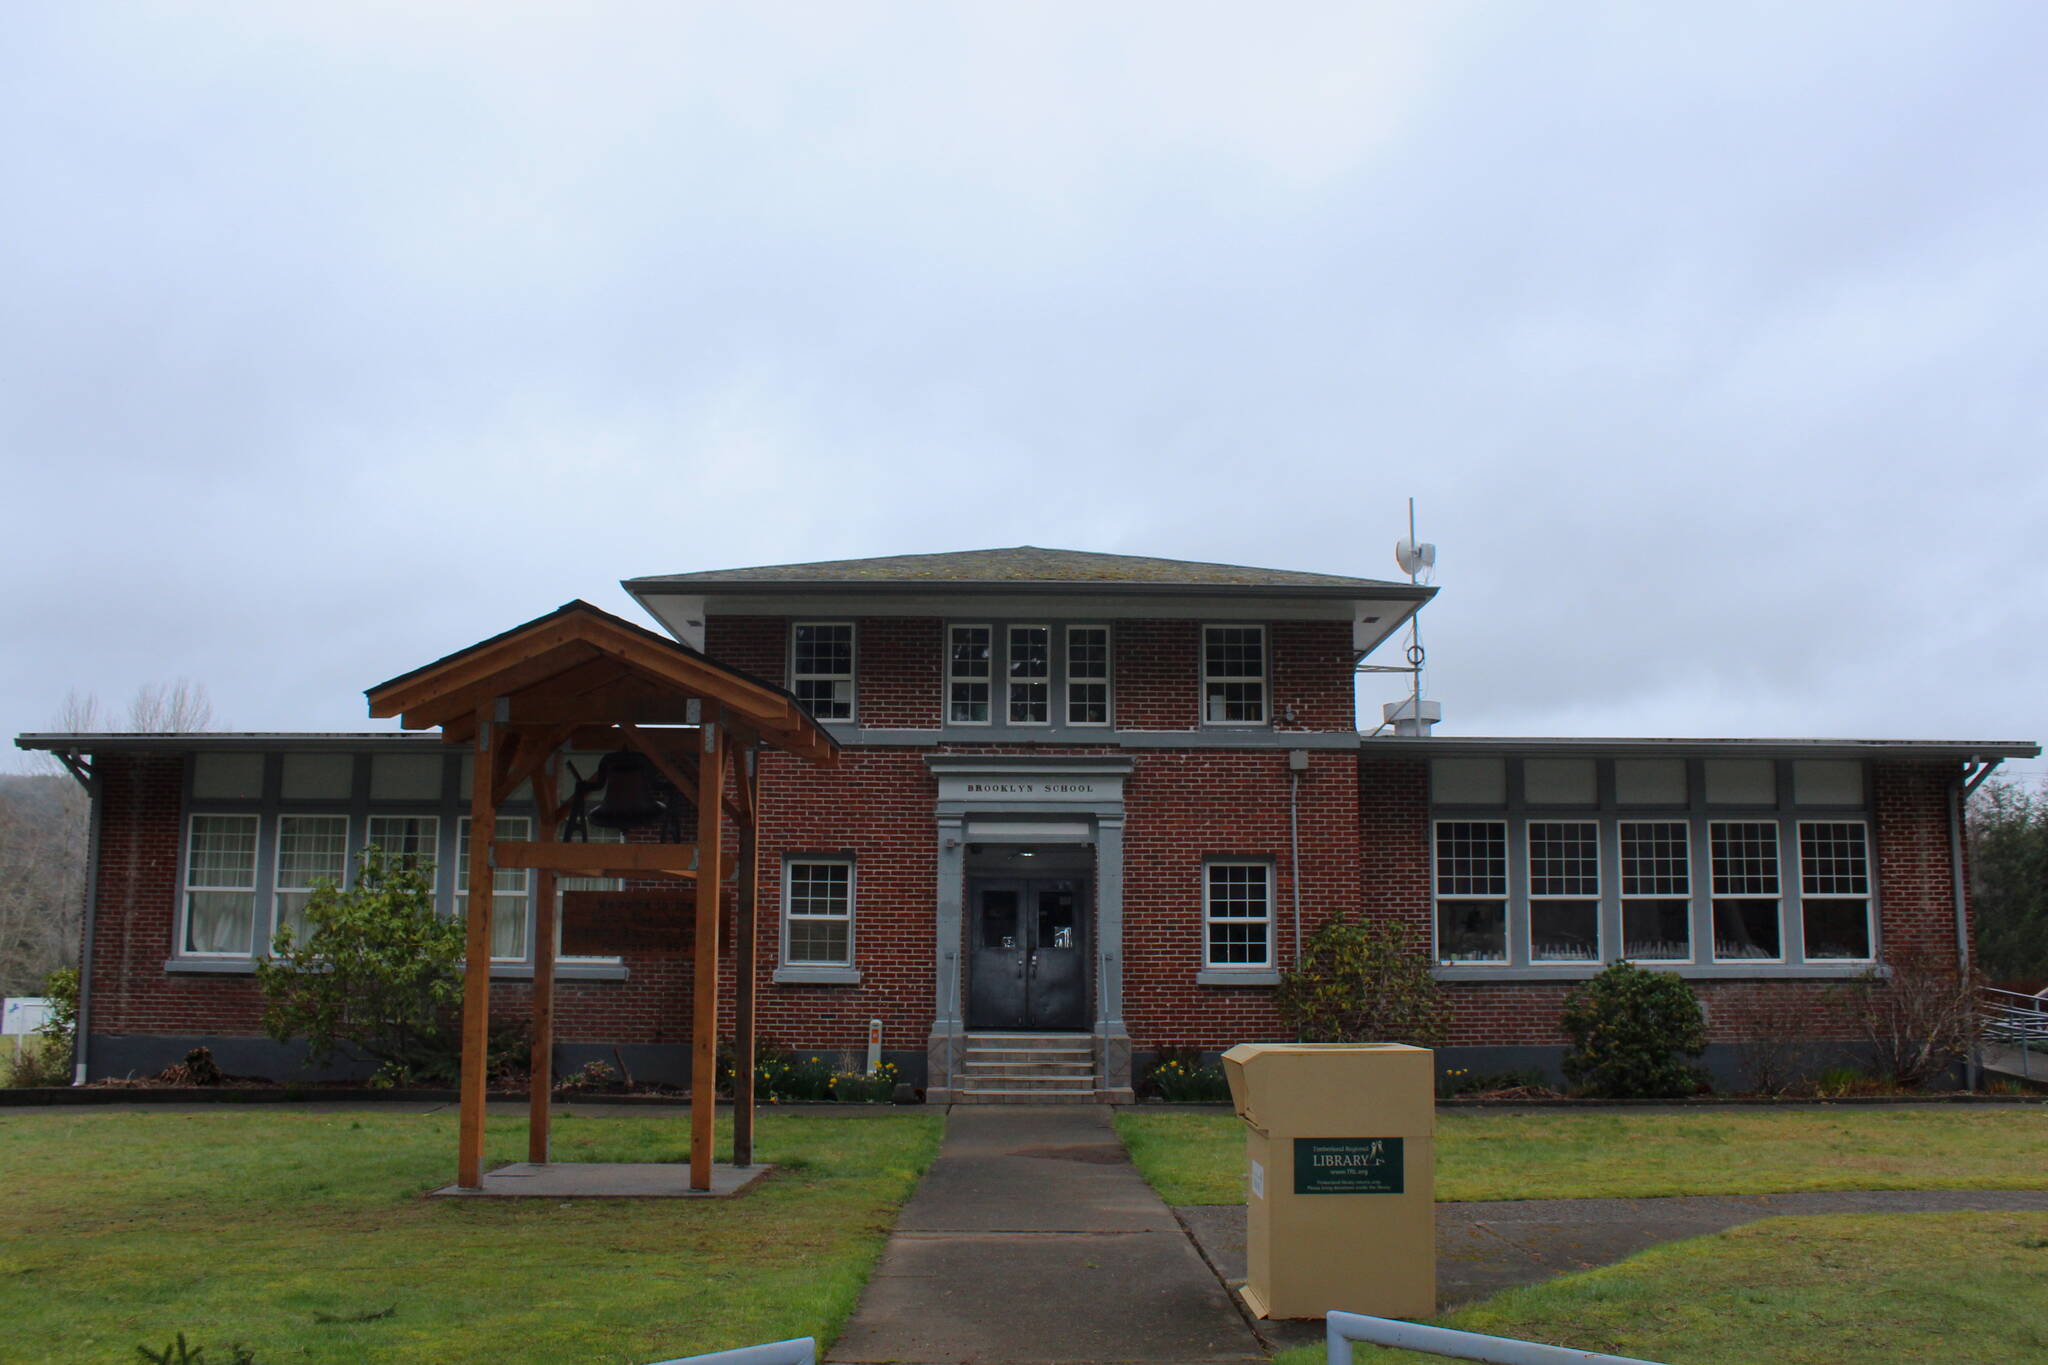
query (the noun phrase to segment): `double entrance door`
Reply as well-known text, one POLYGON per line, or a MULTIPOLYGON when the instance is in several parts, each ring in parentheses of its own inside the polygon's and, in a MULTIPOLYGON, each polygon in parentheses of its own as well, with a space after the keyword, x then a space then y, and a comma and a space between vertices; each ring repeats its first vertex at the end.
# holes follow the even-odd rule
POLYGON ((1079 877, 1053 878, 970 878, 967 889, 970 927, 967 1023, 972 1030, 1062 1030, 1087 1028, 1091 1024, 1087 990, 1087 882, 1079 877))

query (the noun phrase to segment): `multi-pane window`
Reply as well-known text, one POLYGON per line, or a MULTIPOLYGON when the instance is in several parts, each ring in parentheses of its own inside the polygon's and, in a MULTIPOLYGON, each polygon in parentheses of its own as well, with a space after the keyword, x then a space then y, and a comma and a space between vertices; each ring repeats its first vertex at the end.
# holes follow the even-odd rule
POLYGON ((1871 888, 1865 824, 1859 821, 1802 821, 1799 825, 1801 899, 1800 904, 1804 956, 1809 960, 1868 960, 1873 958, 1870 904, 1871 888))
POLYGON ((1500 821, 1438 821, 1435 832, 1435 880, 1438 960, 1444 964, 1501 963, 1508 961, 1507 916, 1507 825, 1500 821))
POLYGON ((191 818, 187 852, 184 951, 191 954, 249 956, 256 895, 258 816, 237 814, 198 814, 191 818))
POLYGON ((1691 894, 1689 825, 1683 821, 1623 821, 1620 825, 1623 958, 1646 961, 1683 961, 1691 958, 1691 894))
POLYGON ((1256 861, 1211 861, 1205 868, 1206 965, 1213 968, 1270 967, 1274 961, 1272 949, 1272 871, 1269 863, 1256 861))
POLYGON ((793 859, 786 864, 784 882, 785 930, 785 962, 792 966, 852 966, 853 866, 846 860, 793 859))
POLYGON ((1263 724, 1267 721, 1265 632, 1263 626, 1208 626, 1203 630, 1203 716, 1207 724, 1263 724))
POLYGON ((1776 821, 1716 821, 1709 824, 1712 876, 1713 956, 1718 960, 1779 960, 1783 956, 1778 834, 1776 821))
POLYGON ((1067 722, 1071 725, 1106 726, 1110 720, 1110 641, 1108 628, 1101 626, 1070 626, 1067 630, 1067 722))
POLYGON ((386 855, 387 861, 413 860, 424 866, 433 866, 438 856, 439 819, 433 816, 389 815, 373 815, 368 818, 366 830, 366 845, 377 848, 386 855))
POLYGON ((1530 957, 1533 962, 1595 962, 1600 961, 1598 825, 1589 821, 1531 821, 1527 827, 1530 957))
MULTIPOLYGON (((559 906, 559 896, 564 893, 579 891, 615 891, 623 889, 624 879, 619 877, 599 876, 558 876, 555 882, 559 906)), ((619 830, 594 824, 587 827, 587 843, 625 843, 624 833, 619 830)), ((560 959, 571 962, 592 961, 618 961, 617 957, 570 957, 560 959)), ((558 913, 555 919, 556 951, 560 958, 561 919, 558 913)), ((558 838, 567 831, 558 831, 558 838)))
POLYGON ((1051 653, 1049 628, 1041 625, 1013 625, 1007 631, 1007 717, 1010 724, 1044 725, 1050 723, 1051 653))
POLYGON ((984 725, 990 722, 992 678, 992 628, 986 625, 956 625, 949 629, 948 660, 948 722, 956 724, 984 725))
POLYGON ((304 943, 310 935, 304 912, 316 885, 323 882, 339 888, 345 879, 347 864, 347 817, 342 815, 311 815, 289 814, 277 818, 277 852, 274 883, 273 933, 289 928, 295 942, 304 943))
POLYGON ((819 720, 849 720, 853 718, 854 692, 854 626, 850 623, 798 623, 793 625, 791 662, 792 693, 819 720))
MULTIPOLYGON (((494 959, 523 959, 526 954, 528 909, 531 885, 530 870, 498 868, 493 870, 492 905, 492 955, 494 959)), ((458 913, 466 913, 470 888, 471 846, 471 819, 463 816, 459 826, 456 892, 458 913)), ((498 816, 494 825, 497 840, 524 841, 531 838, 531 821, 525 816, 498 816)))

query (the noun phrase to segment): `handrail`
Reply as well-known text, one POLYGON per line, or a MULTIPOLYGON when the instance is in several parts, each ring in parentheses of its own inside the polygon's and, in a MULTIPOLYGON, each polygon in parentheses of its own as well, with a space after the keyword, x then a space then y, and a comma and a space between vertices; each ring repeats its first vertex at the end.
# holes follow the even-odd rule
POLYGON ((1363 1342, 1388 1347, 1398 1347, 1427 1354, 1506 1365, 1655 1365, 1659 1363, 1541 1343, 1482 1335, 1379 1317, 1332 1311, 1326 1315, 1326 1349, 1328 1365, 1352 1365, 1352 1342, 1363 1342))

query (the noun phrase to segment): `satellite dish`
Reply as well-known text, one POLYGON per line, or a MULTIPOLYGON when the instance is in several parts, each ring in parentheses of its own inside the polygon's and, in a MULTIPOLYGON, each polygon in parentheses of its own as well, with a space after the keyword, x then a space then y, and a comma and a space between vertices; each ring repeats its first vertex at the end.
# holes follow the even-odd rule
POLYGON ((1407 538, 1398 541, 1395 550, 1395 558, 1400 569, 1412 578, 1422 570, 1435 566, 1436 546, 1432 543, 1419 543, 1407 538))

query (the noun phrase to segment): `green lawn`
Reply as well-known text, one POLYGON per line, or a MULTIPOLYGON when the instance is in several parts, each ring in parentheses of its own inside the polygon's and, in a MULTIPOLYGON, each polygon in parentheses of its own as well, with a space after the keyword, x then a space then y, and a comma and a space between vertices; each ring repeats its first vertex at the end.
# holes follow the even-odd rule
MULTIPOLYGON (((899 1206, 938 1149, 937 1115, 857 1117, 762 1115, 756 1151, 783 1168, 747 1196, 719 1201, 454 1201, 418 1197, 451 1181, 456 1150, 454 1116, 228 1110, 209 1114, 91 1113, 0 1117, 0 1169, 7 1170, 8 1197, 0 1207, 0 1356, 10 1362, 134 1362, 138 1343, 160 1347, 179 1331, 222 1363, 235 1340, 255 1349, 257 1363, 387 1361, 642 1362, 804 1334, 830 1340, 851 1311, 899 1206), (361 1322, 322 1322, 383 1312, 393 1314, 361 1322)), ((556 1120, 558 1160, 679 1161, 687 1155, 687 1119, 677 1115, 556 1120)), ((490 1123, 487 1164, 524 1159, 524 1120, 490 1123)))
MULTIPOLYGON (((1438 1320, 1438 1325, 1683 1365, 1832 1365, 1846 1361, 1899 1363, 2048 1360, 2048 1213, 1821 1215, 1771 1219, 1712 1236, 1658 1247, 1613 1266, 1501 1294, 1438 1320)), ((1360 1361, 1429 1365, 1442 1357, 1360 1348, 1360 1361)), ((1283 1353, 1275 1365, 1320 1365, 1320 1346, 1283 1353)))
MULTIPOLYGON (((1447 1201, 1564 1197, 1730 1194, 1849 1189, 2040 1188, 2048 1184, 2048 1105, 1971 1108, 1860 1108, 1647 1112, 1623 1110, 1439 1114, 1437 1138, 1437 1199, 1447 1201)), ((1235 1203, 1244 1199, 1244 1141, 1242 1123, 1231 1115, 1138 1111, 1119 1114, 1115 1124, 1140 1171, 1169 1204, 1235 1203)))

